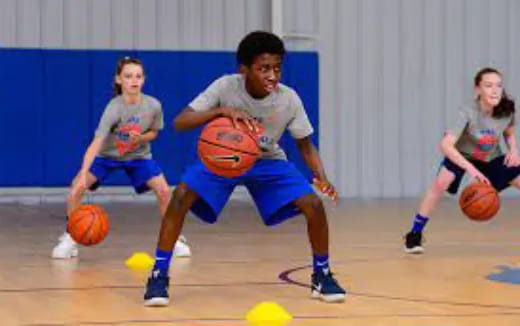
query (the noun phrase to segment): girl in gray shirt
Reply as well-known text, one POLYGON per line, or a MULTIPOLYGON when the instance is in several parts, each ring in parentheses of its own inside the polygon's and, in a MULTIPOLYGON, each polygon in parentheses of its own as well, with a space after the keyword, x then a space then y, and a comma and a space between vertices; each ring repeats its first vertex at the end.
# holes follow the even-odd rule
MULTIPOLYGON (((152 190, 157 197, 162 217, 164 215, 171 196, 168 184, 157 162, 152 159, 150 142, 157 137, 159 130, 163 128, 163 116, 161 104, 158 100, 141 92, 144 81, 144 68, 140 60, 126 57, 118 61, 115 76, 114 86, 115 96, 106 107, 100 121, 93 140, 85 153, 81 169, 73 181, 67 200, 67 216, 79 206, 86 189, 95 190, 114 170, 124 170, 128 176, 137 194, 152 190)), ((65 259, 78 256, 78 249, 76 243, 66 231, 60 238, 58 244, 53 248, 52 258, 65 259)), ((177 241, 174 252, 176 256, 191 256, 190 249, 183 238, 177 241)))
POLYGON ((520 157, 517 147, 515 135, 515 106, 513 101, 508 97, 503 88, 501 73, 492 68, 484 68, 477 73, 474 79, 474 86, 477 98, 460 107, 457 118, 452 125, 445 133, 440 145, 441 150, 445 156, 438 174, 422 201, 418 212, 415 217, 411 231, 405 236, 405 252, 410 253, 422 253, 424 250, 422 246, 422 232, 431 214, 437 205, 442 195, 446 191, 452 194, 456 194, 463 176, 466 171, 472 178, 493 186, 499 192, 512 185, 520 189, 520 157), (498 142, 503 135, 507 148, 504 152, 498 142))

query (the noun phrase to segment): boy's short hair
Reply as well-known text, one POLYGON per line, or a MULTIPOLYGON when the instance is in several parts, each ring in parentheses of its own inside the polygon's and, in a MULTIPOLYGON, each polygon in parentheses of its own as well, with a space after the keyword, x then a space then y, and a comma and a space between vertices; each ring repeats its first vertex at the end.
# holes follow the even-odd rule
POLYGON ((272 33, 263 31, 255 31, 246 35, 239 44, 236 55, 238 63, 247 66, 251 65, 257 56, 266 53, 278 55, 283 59, 285 52, 283 41, 279 37, 272 33))

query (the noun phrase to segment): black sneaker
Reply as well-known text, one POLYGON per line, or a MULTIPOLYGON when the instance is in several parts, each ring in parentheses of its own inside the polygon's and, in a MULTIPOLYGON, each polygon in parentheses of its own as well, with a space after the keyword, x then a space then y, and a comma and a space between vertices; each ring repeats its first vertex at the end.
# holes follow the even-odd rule
POLYGON ((145 302, 144 303, 145 306, 165 306, 169 304, 169 297, 168 293, 169 281, 169 277, 164 275, 158 270, 154 270, 148 280, 146 287, 146 291, 144 297, 145 302))
POLYGON ((415 254, 421 254, 424 252, 424 248, 422 246, 422 232, 415 231, 411 231, 406 234, 405 239, 405 247, 404 249, 406 253, 415 254))
POLYGON ((346 294, 345 290, 341 287, 333 277, 332 273, 325 274, 321 272, 312 273, 311 298, 320 299, 324 301, 329 303, 340 302, 344 301, 346 294))

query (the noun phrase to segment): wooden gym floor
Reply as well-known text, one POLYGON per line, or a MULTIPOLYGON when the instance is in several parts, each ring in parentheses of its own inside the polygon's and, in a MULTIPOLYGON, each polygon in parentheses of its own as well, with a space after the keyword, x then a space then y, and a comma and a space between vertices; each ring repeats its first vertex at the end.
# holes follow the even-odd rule
POLYGON ((455 200, 446 199, 426 232, 426 254, 417 256, 405 255, 402 250, 402 236, 408 228, 417 203, 413 200, 342 201, 337 207, 328 205, 331 240, 332 267, 339 281, 350 293, 342 304, 328 304, 309 299, 310 258, 303 216, 272 229, 262 225, 251 203, 243 201, 230 201, 217 225, 205 225, 190 215, 184 232, 190 242, 194 255, 192 259, 175 259, 171 272, 171 305, 165 308, 147 308, 141 304, 146 273, 128 269, 124 262, 133 252, 146 251, 151 255, 154 251, 159 223, 154 203, 126 204, 104 204, 110 215, 112 225, 109 236, 104 243, 92 248, 81 248, 79 260, 60 261, 49 259, 50 251, 63 227, 63 205, 49 204, 38 206, 0 204, 0 325, 246 325, 245 315, 255 305, 263 301, 275 301, 295 317, 288 325, 356 325, 445 326, 520 325, 520 202, 506 199, 498 216, 489 223, 481 224, 468 221, 460 214, 455 200))

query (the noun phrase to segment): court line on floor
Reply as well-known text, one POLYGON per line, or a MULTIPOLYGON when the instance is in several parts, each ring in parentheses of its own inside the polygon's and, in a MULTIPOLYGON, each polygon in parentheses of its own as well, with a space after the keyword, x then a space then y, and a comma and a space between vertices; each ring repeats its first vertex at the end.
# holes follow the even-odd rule
MULTIPOLYGON (((500 311, 502 312, 482 313, 462 313, 418 314, 360 314, 338 315, 297 315, 293 316, 293 320, 307 321, 320 320, 351 320, 358 319, 381 318, 419 318, 423 319, 440 318, 461 318, 501 316, 520 316, 520 312, 500 311)), ((97 322, 91 321, 75 322, 71 324, 63 323, 35 323, 23 324, 23 326, 56 326, 79 325, 116 325, 160 323, 184 323, 188 322, 213 323, 245 322, 244 318, 229 317, 227 318, 185 318, 163 319, 137 319, 110 321, 101 321, 97 322)))
MULTIPOLYGON (((450 301, 430 299, 418 298, 405 297, 359 292, 352 292, 347 290, 347 301, 349 295, 361 297, 383 299, 397 301, 403 301, 415 303, 419 302, 421 303, 438 304, 454 306, 460 306, 480 308, 490 308, 511 309, 515 310, 520 309, 520 306, 515 306, 492 304, 483 304, 471 302, 466 302, 450 301)), ((306 265, 282 271, 279 275, 279 279, 292 285, 306 288, 310 288, 309 284, 294 280, 289 276, 293 273, 302 270, 312 268, 312 265, 306 265)))
MULTIPOLYGON (((275 282, 248 282, 212 283, 206 284, 196 283, 174 284, 175 287, 216 287, 239 286, 278 286, 290 284, 302 287, 309 288, 309 284, 304 283, 293 280, 289 277, 289 274, 301 270, 310 268, 312 265, 305 265, 281 272, 278 276, 279 281, 275 282)), ((69 288, 63 287, 20 288, 18 289, 0 288, 0 293, 34 292, 57 291, 83 291, 92 290, 115 289, 140 289, 144 288, 144 285, 99 285, 101 286, 79 287, 73 287, 69 288)), ((363 258, 353 259, 343 261, 336 261, 337 264, 347 264, 371 262, 375 259, 363 258)), ((241 261, 216 261, 212 263, 235 264, 257 262, 261 260, 241 261)), ((396 257, 378 259, 378 262, 385 261, 393 261, 398 257, 396 257)), ((353 295, 364 296, 370 296, 371 294, 348 292, 353 295)), ((516 309, 520 309, 520 306, 514 306, 510 307, 506 306, 499 306, 502 307, 516 309)), ((402 298, 402 300, 410 301, 414 301, 415 299, 402 298)), ((39 265, 24 266, 27 267, 39 267, 39 265)), ((400 300, 402 297, 395 297, 395 300, 400 300)), ((270 262, 279 262, 279 260, 273 260, 270 262)), ((375 297, 378 295, 371 295, 375 297)))
MULTIPOLYGON (((297 315, 293 316, 293 320, 347 320, 377 318, 457 318, 472 317, 495 316, 520 316, 520 306, 514 306, 482 304, 467 302, 459 302, 414 298, 391 296, 357 292, 350 292, 350 295, 364 297, 413 302, 419 302, 433 304, 437 304, 478 308, 497 308, 506 309, 506 311, 491 312, 461 313, 423 314, 360 314, 338 315, 297 315)), ((107 321, 94 322, 92 321, 76 322, 72 325, 118 325, 127 324, 178 323, 195 322, 213 324, 236 322, 243 322, 243 318, 184 318, 160 320, 155 319, 139 320, 129 320, 107 321)), ((257 285, 261 286, 270 285, 286 285, 288 284, 308 288, 308 284, 303 283, 292 279, 291 274, 301 270, 309 269, 312 265, 305 265, 286 270, 280 273, 279 277, 282 282, 249 282, 225 284, 178 284, 175 286, 184 287, 195 287, 208 286, 217 287, 234 285, 238 286, 245 285, 257 285)), ((72 291, 80 289, 84 290, 107 289, 132 289, 143 288, 140 286, 108 286, 104 287, 76 288, 41 288, 38 290, 47 291, 72 291)), ((25 324, 25 326, 63 326, 71 324, 43 324, 25 324)), ((356 262, 369 261, 367 258, 356 262)), ((7 292, 15 292, 11 290, 7 292)))
MULTIPOLYGON (((136 289, 144 289, 144 284, 142 285, 114 285, 82 287, 72 287, 68 288, 64 287, 57 287, 55 288, 51 287, 33 288, 11 289, 0 289, 0 293, 16 293, 39 292, 85 291, 98 290, 103 290, 107 289, 114 290, 121 289, 119 290, 136 289)), ((241 286, 287 286, 287 282, 280 281, 278 282, 244 282, 222 283, 202 284, 204 283, 190 284, 189 283, 183 284, 175 284, 174 287, 218 287, 241 286)))

